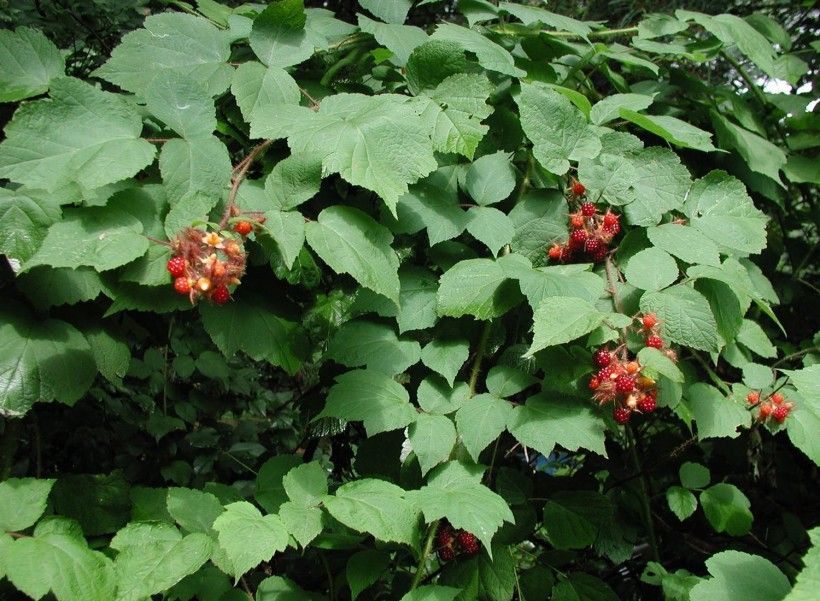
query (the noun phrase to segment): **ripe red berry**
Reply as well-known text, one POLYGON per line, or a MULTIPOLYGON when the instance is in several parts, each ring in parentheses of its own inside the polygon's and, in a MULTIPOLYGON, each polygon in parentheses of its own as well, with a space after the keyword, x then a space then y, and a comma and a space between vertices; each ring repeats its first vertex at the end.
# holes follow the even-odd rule
POLYGON ((589 234, 583 229, 577 229, 572 231, 570 235, 570 245, 575 248, 582 248, 589 234))
POLYGON ((599 247, 592 256, 593 262, 600 262, 605 260, 609 251, 608 246, 605 244, 601 243, 599 247))
POLYGON ((456 535, 457 541, 463 553, 469 555, 474 555, 478 553, 480 548, 479 540, 471 533, 463 530, 459 530, 456 535))
POLYGON ((227 287, 223 285, 219 285, 213 292, 211 296, 211 299, 215 304, 222 305, 226 303, 230 300, 230 293, 227 287))
POLYGON ((644 413, 649 413, 653 412, 656 408, 656 399, 654 395, 646 394, 639 401, 637 405, 638 410, 644 413))
POLYGON ((583 228, 584 224, 584 220, 583 215, 573 214, 570 220, 570 224, 573 229, 578 229, 583 228))
POLYGON ((617 235, 620 231, 621 228, 619 223, 616 222, 610 225, 604 225, 603 230, 607 233, 613 236, 617 235))
POLYGON ((238 233, 243 236, 247 236, 254 229, 251 223, 247 221, 240 221, 234 226, 234 230, 238 233))
POLYGON ((613 411, 613 418, 617 423, 622 425, 626 424, 629 420, 631 415, 631 411, 624 407, 620 406, 616 406, 613 411))
POLYGON ((588 385, 589 389, 593 390, 597 389, 600 385, 600 380, 595 376, 593 376, 589 381, 588 385))
POLYGON ((608 366, 599 370, 596 376, 602 384, 603 382, 611 380, 611 377, 614 372, 613 367, 608 366))
POLYGON ((653 313, 648 313, 642 317, 642 324, 645 329, 650 330, 656 326, 658 322, 657 316, 653 313))
POLYGON ((617 377, 615 383, 617 393, 630 394, 634 389, 636 380, 634 377, 624 374, 617 377))
POLYGON ((585 194, 586 189, 584 185, 579 181, 575 180, 572 184, 572 191, 573 195, 577 196, 581 196, 585 194))
POLYGON ((774 409, 774 405, 767 403, 760 405, 758 414, 758 418, 761 422, 767 419, 774 409))
POLYGON ((783 405, 780 405, 775 408, 772 414, 774 420, 781 424, 785 421, 789 414, 789 408, 783 405))
POLYGON ((747 396, 746 398, 747 402, 751 405, 757 404, 759 402, 760 398, 760 393, 757 391, 751 391, 747 396))
POLYGON ((586 253, 590 255, 594 255, 600 250, 601 246, 601 241, 596 238, 588 238, 585 243, 584 249, 586 253))
POLYGON ((611 211, 607 211, 603 217, 603 223, 604 227, 610 227, 614 225, 619 224, 619 216, 611 211))
POLYGON ((183 294, 189 294, 191 287, 188 278, 184 276, 180 276, 175 279, 173 284, 174 288, 178 293, 183 294))
POLYGON ((589 202, 581 204, 581 212, 584 216, 589 217, 593 216, 596 212, 596 208, 594 204, 589 202))
POLYGON ((177 278, 185 274, 186 264, 184 258, 179 256, 175 256, 168 260, 166 266, 168 271, 172 277, 177 278))
POLYGON ((783 395, 779 393, 775 393, 770 396, 772 402, 776 405, 780 405, 783 403, 784 399, 783 395))
POLYGON ((550 259, 557 260, 561 259, 562 251, 562 246, 558 245, 559 244, 554 244, 548 251, 548 255, 550 259))
POLYGON ((663 346, 663 341, 660 336, 654 335, 649 335, 646 340, 646 346, 651 347, 657 349, 661 349, 663 346))
POLYGON ((607 348, 598 348, 593 355, 593 360, 596 366, 601 367, 606 367, 611 364, 612 356, 610 352, 607 348))
POLYGON ((441 561, 446 562, 452 561, 455 559, 456 555, 455 549, 451 546, 444 546, 438 548, 438 554, 441 561))

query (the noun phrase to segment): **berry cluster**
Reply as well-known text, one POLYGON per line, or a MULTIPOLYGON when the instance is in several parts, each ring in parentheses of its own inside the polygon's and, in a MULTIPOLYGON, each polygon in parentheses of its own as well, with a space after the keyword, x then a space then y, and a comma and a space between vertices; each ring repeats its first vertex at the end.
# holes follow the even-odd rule
MULTIPOLYGON (((568 241, 564 244, 555 244, 547 251, 550 259, 568 263, 576 261, 581 262, 587 261, 600 262, 605 259, 609 251, 609 246, 613 238, 619 233, 621 228, 618 215, 608 210, 601 215, 593 202, 582 202, 578 211, 571 213, 569 222, 570 232, 568 241)), ((573 198, 570 202, 579 202, 587 191, 583 184, 575 179, 571 186, 570 191, 573 198)))
MULTIPOLYGON (((654 313, 647 313, 641 319, 641 331, 645 338, 645 345, 662 351, 665 343, 659 334, 659 321, 654 313)), ((671 357, 674 361, 674 357, 671 357)))
POLYGON ((752 391, 747 396, 747 401, 752 407, 757 407, 758 411, 757 417, 758 421, 763 422, 771 418, 779 424, 783 424, 790 413, 794 408, 795 403, 790 401, 786 401, 785 397, 781 394, 777 392, 770 394, 766 399, 761 402, 761 396, 759 391, 752 391))
POLYGON ((618 424, 626 424, 634 411, 647 414, 655 411, 657 402, 657 391, 654 380, 641 374, 643 367, 636 360, 628 360, 623 356, 619 356, 605 347, 601 347, 593 354, 593 362, 600 370, 589 380, 589 388, 594 391, 592 398, 602 404, 613 402, 613 417, 618 424))
POLYGON ((448 521, 443 520, 440 524, 436 533, 436 547, 438 555, 441 561, 448 562, 453 560, 459 556, 472 556, 477 554, 480 549, 480 543, 477 538, 473 534, 462 529, 456 530, 448 521))
POLYGON ((243 241, 228 235, 220 236, 217 232, 188 227, 181 231, 171 244, 174 255, 167 263, 167 268, 173 279, 173 287, 178 293, 188 295, 192 303, 203 297, 218 305, 226 304, 230 299, 231 293, 228 287, 238 285, 245 270, 246 254, 243 247, 243 241))

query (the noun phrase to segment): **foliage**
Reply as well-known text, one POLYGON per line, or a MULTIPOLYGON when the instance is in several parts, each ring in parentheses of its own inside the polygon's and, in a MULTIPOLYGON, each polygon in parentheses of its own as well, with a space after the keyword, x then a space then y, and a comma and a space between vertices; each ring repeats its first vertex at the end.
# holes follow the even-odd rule
MULTIPOLYGON (((807 599, 818 572, 816 489, 820 413, 815 252, 818 125, 810 92, 772 93, 761 83, 782 80, 798 90, 815 75, 816 42, 808 43, 806 21, 778 9, 789 30, 764 12, 712 15, 682 8, 611 29, 587 16, 548 11, 536 2, 425 2, 363 0, 336 13, 295 0, 236 6, 201 0, 156 10, 152 2, 130 2, 96 43, 71 47, 70 32, 48 20, 53 7, 13 5, 8 29, 0 31, 0 96, 6 121, 0 149, 0 316, 0 592, 68 601, 292 599, 527 600, 548 599, 807 599)), ((95 9, 59 7, 86 25, 114 10, 101 1, 95 9)))

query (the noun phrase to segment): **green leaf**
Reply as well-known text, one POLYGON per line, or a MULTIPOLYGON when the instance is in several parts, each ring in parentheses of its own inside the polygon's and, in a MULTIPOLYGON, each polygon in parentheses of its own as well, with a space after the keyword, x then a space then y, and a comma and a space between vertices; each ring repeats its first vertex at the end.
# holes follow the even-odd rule
POLYGON ((795 183, 803 183, 820 184, 820 167, 814 159, 800 155, 793 154, 788 157, 788 160, 783 170, 789 180, 795 183))
POLYGON ((762 174, 782 186, 779 171, 787 165, 787 156, 781 148, 768 140, 737 125, 713 111, 712 116, 719 139, 722 145, 735 149, 745 161, 749 168, 754 172, 762 174))
POLYGON ((326 470, 322 468, 319 462, 315 461, 292 468, 284 477, 282 483, 289 498, 295 503, 306 506, 314 506, 318 504, 323 496, 327 494, 328 488, 327 482, 328 476, 326 470))
POLYGON ((338 376, 334 385, 329 389, 325 407, 317 417, 334 417, 351 421, 363 421, 369 436, 382 432, 405 427, 416 419, 416 412, 409 400, 409 395, 404 387, 389 376, 373 370, 354 370, 338 376))
POLYGON ((738 428, 742 426, 748 427, 750 420, 750 416, 743 405, 730 398, 724 397, 715 387, 702 383, 696 383, 689 387, 685 392, 686 403, 697 424, 699 439, 726 437, 735 438, 740 434, 738 428))
POLYGON ((612 154, 603 150, 594 160, 584 159, 579 162, 578 176, 586 187, 588 197, 601 199, 613 205, 625 205, 633 202, 636 198, 634 187, 638 179, 639 167, 632 154, 612 154))
POLYGON ((139 113, 124 97, 100 90, 89 84, 73 78, 53 79, 51 86, 51 99, 38 100, 21 106, 10 123, 5 128, 6 139, 0 144, 0 178, 7 178, 15 182, 50 191, 76 182, 81 189, 90 190, 133 176, 153 161, 155 150, 152 144, 139 138, 142 128, 142 122, 139 113))
POLYGON ((36 401, 45 402, 56 400, 71 405, 85 394, 95 377, 96 369, 90 347, 80 332, 66 322, 53 319, 41 319, 35 320, 8 310, 2 310, 0 322, 0 414, 10 418, 24 415, 36 401))
MULTIPOLYGON (((320 601, 324 601, 325 597, 317 594, 309 593, 290 580, 279 576, 272 576, 262 581, 259 585, 256 592, 256 601, 320 601)), ((229 599, 226 597, 221 601, 234 601, 235 597, 229 599)), ((244 594, 242 594, 241 600, 244 601, 244 594)))
POLYGON ((258 509, 248 502, 241 501, 227 505, 224 512, 215 520, 213 527, 218 533, 219 546, 225 551, 233 569, 232 573, 237 579, 263 561, 269 561, 275 553, 283 551, 288 545, 288 533, 280 518, 275 515, 262 515, 258 509))
POLYGON ((548 297, 541 301, 533 316, 533 342, 524 357, 528 357, 545 348, 568 342, 592 331, 602 323, 606 316, 595 308, 590 302, 579 298, 556 296, 558 297, 548 297))
POLYGON ((619 116, 677 146, 708 152, 717 150, 713 145, 711 140, 712 134, 674 117, 659 115, 647 115, 641 114, 627 108, 619 108, 619 116))
POLYGON ((387 23, 402 24, 406 19, 409 11, 412 5, 412 0, 358 0, 360 5, 378 18, 387 23))
POLYGON ((647 235, 651 243, 655 246, 690 264, 703 264, 713 266, 720 266, 719 250, 717 245, 694 227, 675 223, 668 223, 659 226, 647 228, 647 235))
POLYGON ((319 192, 322 176, 321 158, 313 153, 300 153, 291 155, 277 163, 265 180, 265 192, 281 210, 285 211, 296 207, 315 196, 319 192))
POLYGON ((684 462, 679 469, 679 478, 682 485, 687 488, 692 489, 696 489, 705 488, 711 482, 711 475, 708 468, 700 464, 692 462, 684 462))
POLYGON ((438 286, 437 277, 430 271, 412 266, 406 266, 399 269, 400 289, 400 308, 397 313, 396 317, 400 333, 432 327, 436 322, 436 293, 438 286))
POLYGON ((436 468, 428 478, 428 484, 413 494, 428 524, 444 517, 457 529, 462 528, 474 534, 482 543, 487 551, 491 553, 491 538, 504 522, 514 522, 513 514, 503 499, 480 482, 482 470, 467 466, 457 461, 450 461, 436 468))
POLYGON ((683 383, 684 379, 683 374, 674 362, 665 354, 659 350, 651 347, 646 347, 640 350, 637 356, 638 362, 645 368, 651 369, 674 382, 683 383))
POLYGON ((430 90, 435 88, 448 77, 467 73, 468 64, 464 50, 457 43, 443 40, 430 40, 419 46, 414 50, 407 62, 405 74, 410 91, 415 95, 426 89, 430 90))
POLYGON ((668 505, 671 511, 677 516, 680 521, 683 521, 692 515, 697 510, 697 500, 692 492, 680 486, 670 486, 666 492, 666 497, 668 505))
POLYGON ((477 461, 481 452, 504 431, 512 410, 512 404, 492 394, 480 394, 467 401, 456 413, 456 422, 460 438, 473 460, 477 461))
POLYGON ((55 480, 51 479, 19 478, 10 478, 0 483, 0 532, 18 532, 27 529, 37 521, 46 509, 48 498, 55 480))
POLYGON ((98 369, 101 375, 114 384, 121 384, 122 380, 126 375, 131 361, 131 354, 129 346, 120 338, 113 335, 101 327, 93 326, 83 331, 88 342, 98 369))
POLYGON ((184 138, 194 140, 210 137, 217 125, 214 101, 208 96, 208 91, 201 82, 176 74, 166 72, 156 75, 144 92, 146 107, 151 113, 184 138))
POLYGON ((678 278, 679 272, 675 260, 665 251, 655 247, 651 247, 640 251, 630 257, 624 272, 627 282, 637 288, 645 290, 660 290, 670 285, 678 278))
POLYGON ((457 236, 465 230, 467 222, 467 214, 459 206, 458 194, 454 168, 442 168, 410 187, 408 193, 401 197, 397 206, 398 221, 391 228, 398 233, 415 233, 426 227, 430 246, 457 236))
POLYGON ((508 421, 507 426, 510 432, 521 444, 533 448, 548 457, 557 443, 571 452, 583 447, 606 457, 606 452, 604 445, 605 424, 593 411, 589 404, 562 398, 551 398, 550 393, 542 393, 528 398, 525 404, 514 409, 508 421))
POLYGON ((533 144, 533 155, 545 169, 558 175, 566 173, 570 165, 569 161, 595 158, 601 150, 601 142, 593 129, 589 127, 583 114, 563 95, 547 87, 534 84, 522 84, 520 94, 516 100, 520 111, 521 125, 524 131, 533 144))
POLYGON ((456 441, 456 429, 451 420, 446 416, 421 413, 408 428, 408 438, 412 449, 418 459, 422 475, 428 472, 437 465, 448 459, 456 441))
POLYGON ((688 193, 691 184, 689 172, 680 162, 679 157, 669 149, 657 147, 650 147, 635 153, 633 161, 636 171, 636 178, 632 184, 635 199, 627 205, 625 212, 632 225, 655 226, 668 211, 680 209, 688 193))
POLYGON ((293 455, 277 455, 266 461, 261 467, 257 475, 254 496, 256 500, 267 512, 272 513, 278 512, 280 505, 288 499, 283 483, 284 476, 292 469, 302 464, 302 459, 293 455))
POLYGON ((507 215, 499 210, 492 207, 471 207, 467 213, 467 231, 480 241, 486 245, 492 254, 496 255, 503 246, 511 242, 515 234, 515 227, 507 215))
POLYGON ((92 74, 135 94, 141 94, 158 74, 166 72, 172 75, 187 76, 204 84, 210 96, 216 96, 224 92, 229 86, 233 70, 227 63, 230 58, 230 41, 228 36, 205 19, 177 12, 163 12, 146 17, 142 28, 124 35, 120 44, 113 51, 109 60, 92 74))
POLYGON ((690 218, 690 224, 713 241, 724 251, 743 256, 760 252, 766 247, 766 216, 755 207, 742 182, 722 171, 712 171, 704 177, 693 184, 686 202, 685 211, 690 218))
POLYGON ((0 102, 14 102, 47 92, 51 80, 64 74, 64 60, 58 48, 38 30, 21 26, 13 30, 0 30, 0 53, 3 57, 0 68, 0 102))
POLYGON ((741 366, 743 377, 743 383, 751 389, 760 389, 770 387, 774 382, 774 373, 770 367, 754 363, 746 363, 741 366))
POLYGON ((421 350, 418 342, 411 340, 402 340, 398 338, 393 328, 389 325, 361 320, 354 320, 343 325, 329 343, 326 353, 327 357, 348 367, 365 367, 392 375, 404 372, 421 359, 421 350))
POLYGON ((791 591, 782 601, 811 601, 816 594, 818 585, 820 587, 820 528, 816 527, 811 530, 808 533, 812 546, 803 557, 804 568, 798 574, 795 581, 794 587, 791 591))
POLYGON ((610 587, 604 582, 598 578, 585 573, 577 572, 570 574, 568 578, 559 582, 554 588, 552 594, 551 601, 617 601, 618 597, 610 587))
POLYGON ((441 276, 439 289, 437 295, 437 311, 440 316, 460 317, 464 315, 472 315, 479 319, 485 320, 503 315, 520 301, 516 283, 508 279, 499 263, 489 259, 469 259, 459 262, 441 276))
POLYGON ((421 360, 424 365, 443 376, 447 382, 452 387, 456 376, 467 359, 469 354, 469 344, 467 340, 459 339, 454 340, 446 339, 435 339, 426 345, 421 352, 421 360))
POLYGON ((323 514, 322 510, 316 507, 306 507, 294 502, 289 501, 282 504, 279 509, 279 516, 288 531, 297 541, 303 548, 308 546, 323 530, 323 514))
POLYGON ((4 254, 9 258, 14 259, 22 263, 26 261, 36 252, 46 235, 47 228, 59 219, 61 215, 61 210, 57 200, 47 197, 36 200, 17 190, 8 190, 0 187, 0 253, 4 254))
POLYGON ((465 50, 475 54, 480 65, 486 69, 514 77, 523 77, 526 73, 515 66, 513 56, 503 47, 495 43, 477 31, 449 23, 440 23, 433 34, 432 39, 455 43, 465 50))
POLYGON ((781 601, 791 589, 788 579, 774 564, 761 557, 736 551, 723 551, 712 556, 706 562, 706 566, 712 577, 701 581, 692 588, 689 596, 692 601, 711 601, 717 599, 724 601, 746 601, 752 599, 756 601, 781 601))
POLYGON ((208 136, 191 142, 179 139, 170 140, 163 145, 160 155, 159 163, 164 185, 171 203, 174 204, 193 193, 201 193, 210 198, 210 207, 214 206, 228 186, 232 169, 227 149, 223 143, 214 136, 208 136))
POLYGON ((324 174, 338 173, 349 183, 367 188, 380 196, 394 215, 399 197, 408 191, 408 186, 435 170, 437 166, 428 132, 430 128, 417 114, 423 107, 406 96, 391 94, 371 96, 344 93, 326 97, 317 112, 309 111, 309 117, 301 122, 299 127, 289 133, 288 142, 293 152, 312 152, 321 156, 324 174))
POLYGON ((384 551, 373 549, 367 549, 356 553, 349 558, 346 567, 346 578, 351 591, 351 599, 355 600, 362 591, 378 581, 390 565, 390 555, 384 551))
POLYGON ((528 258, 533 264, 537 265, 545 263, 546 251, 551 244, 563 240, 567 234, 567 225, 568 215, 567 204, 563 197, 556 190, 537 190, 525 194, 515 207, 510 211, 509 216, 515 229, 515 233, 511 242, 511 250, 528 258))
POLYGON ((453 601, 461 591, 457 588, 438 585, 424 585, 410 591, 403 596, 400 601, 453 601))
POLYGON ((502 201, 511 194, 516 184, 516 173, 510 160, 510 155, 502 150, 493 154, 484 155, 472 163, 466 174, 465 180, 467 193, 480 205, 490 205, 502 201))
POLYGON ((238 69, 234 72, 231 85, 231 90, 246 122, 252 122, 257 111, 262 108, 269 109, 282 105, 298 105, 301 99, 301 94, 297 83, 289 73, 280 67, 276 66, 267 67, 255 61, 249 61, 241 64, 238 69))
POLYGON ((449 386, 443 378, 436 376, 432 376, 422 380, 418 387, 416 396, 419 406, 428 413, 441 414, 448 414, 457 410, 467 402, 470 397, 469 388, 465 382, 456 382, 454 386, 449 386))
POLYGON ((649 14, 638 23, 638 36, 642 39, 652 39, 678 33, 684 31, 688 28, 687 24, 669 15, 661 14, 649 14))
MULTIPOLYGON (((269 235, 286 267, 291 268, 298 257, 304 245, 305 239, 305 222, 302 214, 295 211, 287 211, 271 210, 265 212, 265 222, 262 227, 264 233, 269 235)), ((258 235, 257 239, 264 244, 264 237, 258 235)))
POLYGON ((640 308, 643 313, 655 313, 663 325, 663 335, 673 342, 696 349, 710 351, 718 351, 717 325, 706 298, 689 286, 680 284, 658 292, 647 292, 640 298, 640 308))
POLYGON ((389 231, 364 213, 354 208, 336 205, 326 208, 320 213, 317 221, 308 223, 306 227, 306 239, 315 252, 337 273, 348 273, 363 286, 390 299, 398 306, 400 285, 398 274, 398 258, 390 245, 393 239, 389 231))
POLYGON ((600 493, 589 491, 562 491, 553 495, 544 507, 544 527, 550 542, 556 549, 580 549, 590 546, 598 539, 600 531, 612 521, 614 512, 612 504, 609 499, 600 493))
MULTIPOLYGON (((103 290, 103 285, 97 272, 87 267, 53 269, 49 267, 36 267, 29 271, 21 273, 17 279, 19 287, 30 300, 34 306, 41 309, 55 306, 68 305, 96 299, 103 290)), ((169 274, 165 271, 163 283, 167 283, 169 274)))
POLYGON ((200 306, 203 325, 213 341, 223 354, 229 357, 241 350, 253 359, 258 361, 265 360, 274 365, 280 366, 289 373, 296 373, 302 362, 301 352, 303 331, 298 324, 282 317, 267 303, 260 299, 244 297, 240 301, 229 303, 223 306, 204 304, 200 306))
POLYGON ((365 478, 342 485, 337 489, 334 495, 325 496, 322 503, 332 516, 343 524, 357 531, 372 534, 377 540, 412 545, 418 536, 418 511, 405 498, 405 491, 396 485, 380 480, 365 478))
POLYGON ((602 125, 610 121, 620 118, 619 109, 624 108, 634 111, 640 111, 650 106, 653 101, 653 96, 629 93, 627 94, 615 94, 605 97, 594 105, 591 110, 589 116, 592 123, 596 125, 602 125))
POLYGON ((820 399, 820 365, 815 364, 799 370, 780 370, 791 379, 791 383, 805 399, 820 399))
POLYGON ((404 66, 415 48, 427 41, 427 35, 423 29, 413 26, 392 23, 386 24, 374 21, 359 13, 358 18, 358 24, 361 31, 373 35, 377 42, 388 49, 393 54, 390 58, 391 62, 400 67, 404 66))
POLYGON ((506 365, 498 365, 491 368, 487 374, 485 383, 489 392, 501 398, 506 398, 512 396, 537 383, 537 379, 529 374, 522 371, 506 365))
POLYGON ((168 512, 180 526, 189 532, 209 533, 216 518, 223 513, 223 506, 214 495, 203 491, 185 488, 168 488, 167 505, 168 512))
POLYGON ((562 15, 550 12, 536 6, 516 4, 511 2, 498 2, 499 9, 512 15, 520 20, 526 25, 532 25, 537 23, 560 30, 567 31, 575 34, 582 38, 586 38, 593 31, 587 23, 562 15))
POLYGON ((118 579, 118 601, 138 601, 166 590, 187 576, 194 573, 210 558, 213 546, 211 538, 203 533, 194 533, 177 540, 157 540, 144 544, 125 547, 116 558, 116 568, 118 579))
POLYGON ((287 67, 299 64, 309 58, 315 52, 312 40, 305 32, 306 17, 303 0, 274 0, 254 20, 249 39, 250 47, 264 64, 274 67, 287 67))
POLYGON ((801 370, 782 370, 784 374, 790 377, 790 381, 795 387, 802 398, 802 402, 798 402, 796 408, 789 416, 786 425, 789 438, 793 444, 810 458, 815 464, 820 465, 820 439, 815 435, 820 427, 820 367, 813 365, 801 370))
POLYGON ((51 590, 58 601, 76 601, 81 598, 85 601, 110 601, 115 598, 115 582, 112 562, 103 554, 89 549, 84 539, 62 533, 49 533, 39 536, 22 538, 15 541, 6 551, 4 560, 7 577, 18 590, 35 599, 40 599, 51 590))

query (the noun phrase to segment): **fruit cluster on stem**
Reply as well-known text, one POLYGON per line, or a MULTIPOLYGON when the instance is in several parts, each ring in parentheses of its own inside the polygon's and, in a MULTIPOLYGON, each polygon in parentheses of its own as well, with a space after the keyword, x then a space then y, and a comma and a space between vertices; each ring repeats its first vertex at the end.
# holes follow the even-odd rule
POLYGON ((479 552, 481 545, 475 535, 462 529, 454 529, 452 525, 446 520, 442 520, 436 533, 435 543, 437 553, 441 561, 448 562, 460 557, 474 556, 479 552))
POLYGON ((752 391, 747 396, 747 402, 753 407, 757 407, 757 421, 764 422, 770 419, 780 424, 784 423, 787 418, 795 406, 794 402, 786 400, 782 394, 778 392, 772 393, 761 402, 761 393, 758 391, 752 391))
POLYGON ((619 233, 621 228, 618 215, 608 209, 603 213, 599 213, 595 204, 584 200, 586 189, 584 185, 574 179, 569 190, 570 194, 569 203, 579 205, 578 210, 569 214, 569 238, 567 242, 562 244, 556 243, 547 251, 550 259, 565 263, 590 261, 597 262, 603 261, 609 252, 609 247, 614 237, 619 233))

